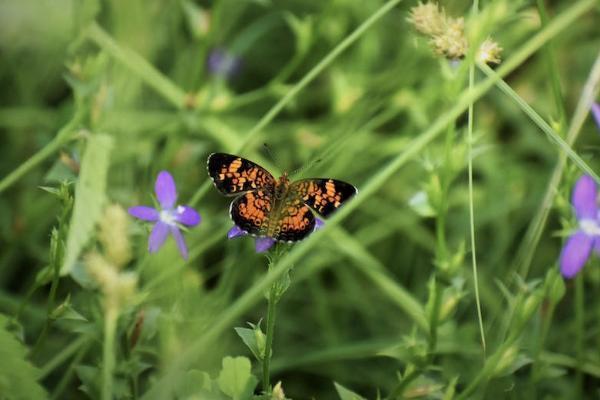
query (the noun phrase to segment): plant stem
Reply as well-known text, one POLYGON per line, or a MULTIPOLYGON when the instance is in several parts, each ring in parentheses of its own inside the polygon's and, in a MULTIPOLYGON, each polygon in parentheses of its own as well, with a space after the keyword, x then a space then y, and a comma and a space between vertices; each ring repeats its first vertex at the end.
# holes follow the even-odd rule
POLYGON ((0 193, 1 193, 26 174, 37 166, 56 151, 68 141, 71 139, 73 133, 83 117, 84 112, 79 109, 72 118, 57 134, 50 142, 0 181, 0 193))
POLYGON ((540 356, 542 352, 551 324, 556 306, 555 302, 550 302, 546 315, 543 319, 541 331, 540 335, 535 345, 532 370, 530 377, 531 398, 533 399, 537 398, 537 381, 539 380, 540 370, 540 356))
MULTIPOLYGON (((486 346, 485 333, 483 325, 483 321, 479 291, 478 272, 477 265, 475 231, 474 212, 473 189, 473 150, 472 152, 473 140, 474 108, 474 102, 470 102, 468 110, 467 145, 468 153, 468 182, 469 214, 470 237, 471 247, 471 256, 474 290, 480 334, 484 361, 486 356, 486 346)), ((473 60, 469 66, 469 81, 468 86, 470 91, 474 87, 475 69, 473 60)), ((475 0, 473 4, 473 14, 477 15, 479 6, 478 0, 475 0)))
MULTIPOLYGON (((503 80, 499 79, 496 83, 497 87, 517 103, 522 110, 526 113, 539 128, 547 134, 548 139, 566 153, 567 157, 571 159, 583 172, 591 176, 596 182, 600 183, 600 178, 591 168, 572 148, 529 104, 522 98, 503 80)), ((495 71, 483 64, 479 64, 479 68, 489 77, 497 75, 495 71)))
POLYGON ((585 309, 584 300, 584 291, 583 274, 579 274, 575 280, 575 324, 576 338, 575 338, 577 366, 576 371, 576 393, 578 393, 577 398, 583 398, 583 380, 582 367, 584 363, 584 319, 585 309))
POLYGON ((270 361, 272 354, 272 348, 274 331, 277 299, 276 298, 277 282, 273 283, 269 292, 267 319, 267 325, 265 349, 263 361, 263 390, 265 394, 269 394, 271 390, 270 387, 270 361))
POLYGON ((185 108, 187 96, 186 93, 165 76, 145 59, 136 52, 118 43, 104 30, 97 23, 93 22, 90 26, 87 33, 88 38, 90 39, 114 58, 128 68, 155 90, 174 106, 179 109, 185 108))
POLYGON ((114 345, 118 313, 118 309, 113 306, 108 306, 106 310, 104 330, 103 357, 102 382, 102 400, 112 400, 113 372, 115 363, 114 350, 114 345))
POLYGON ((82 335, 63 349, 62 351, 55 356, 43 366, 40 370, 38 379, 42 380, 43 378, 47 376, 67 359, 73 354, 78 352, 82 348, 90 342, 90 335, 82 335))

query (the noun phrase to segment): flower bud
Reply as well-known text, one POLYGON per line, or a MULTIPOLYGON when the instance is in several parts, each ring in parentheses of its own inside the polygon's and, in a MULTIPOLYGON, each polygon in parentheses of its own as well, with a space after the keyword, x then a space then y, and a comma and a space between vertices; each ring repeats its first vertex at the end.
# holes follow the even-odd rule
POLYGON ((564 280, 559 274, 557 269, 551 268, 546 275, 544 284, 544 288, 545 294, 551 303, 555 304, 559 302, 564 296, 566 289, 565 285, 564 280))
POLYGON ((282 388, 282 383, 280 380, 274 387, 272 391, 271 398, 271 400, 285 400, 285 396, 284 392, 282 388))
POLYGON ((477 56, 478 61, 488 64, 491 63, 498 64, 501 62, 500 55, 503 49, 499 45, 499 44, 491 39, 492 38, 487 38, 480 46, 477 56))
POLYGON ((518 347, 513 345, 507 348, 501 355, 498 361, 494 367, 492 374, 494 376, 499 376, 507 373, 516 360, 518 353, 518 347))
POLYGON ((418 32, 428 36, 438 35, 444 32, 446 25, 444 10, 440 10, 438 3, 419 3, 416 7, 411 8, 410 15, 407 22, 411 23, 418 32))

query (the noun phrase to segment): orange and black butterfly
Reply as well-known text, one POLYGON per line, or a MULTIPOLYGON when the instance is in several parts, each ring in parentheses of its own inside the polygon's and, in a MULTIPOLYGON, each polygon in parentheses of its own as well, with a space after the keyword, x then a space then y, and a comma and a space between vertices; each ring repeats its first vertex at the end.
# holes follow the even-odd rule
POLYGON ((292 242, 302 240, 315 229, 315 217, 312 210, 326 218, 351 197, 357 193, 357 189, 351 184, 337 180, 325 178, 310 178, 291 182, 285 172, 278 180, 264 168, 253 162, 238 156, 222 153, 213 153, 208 158, 208 172, 218 190, 223 194, 229 196, 237 196, 231 203, 230 214, 233 221, 243 231, 256 236, 272 238, 277 241, 292 242))

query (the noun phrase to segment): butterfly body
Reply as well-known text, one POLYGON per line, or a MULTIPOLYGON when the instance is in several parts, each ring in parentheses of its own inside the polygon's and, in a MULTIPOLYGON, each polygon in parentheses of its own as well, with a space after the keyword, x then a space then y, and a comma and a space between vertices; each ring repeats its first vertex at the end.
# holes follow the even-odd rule
POLYGON ((234 155, 222 153, 212 153, 208 159, 208 171, 217 189, 223 194, 237 197, 231 202, 230 215, 235 224, 244 231, 256 236, 270 237, 278 241, 292 242, 302 240, 315 229, 315 217, 312 210, 325 217, 335 210, 346 200, 355 194, 357 190, 354 186, 338 180, 317 178, 307 179, 291 182, 285 173, 277 180, 264 168, 248 160, 234 155))

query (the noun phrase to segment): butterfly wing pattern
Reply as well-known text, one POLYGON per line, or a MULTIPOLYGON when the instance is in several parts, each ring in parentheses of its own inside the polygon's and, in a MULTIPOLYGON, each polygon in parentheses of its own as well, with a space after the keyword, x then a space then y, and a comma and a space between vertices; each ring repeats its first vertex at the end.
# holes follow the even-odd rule
POLYGON ((269 227, 268 235, 278 241, 285 242, 293 242, 301 240, 313 232, 315 225, 315 218, 310 208, 303 203, 301 199, 296 196, 291 192, 290 195, 282 205, 276 219, 269 227))
POLYGON ((245 193, 233 200, 230 206, 230 215, 235 224, 244 231, 256 236, 264 236, 268 234, 269 218, 272 207, 272 200, 265 190, 258 190, 245 193))
POLYGON ((358 191, 353 185, 338 180, 317 178, 300 180, 289 184, 286 174, 278 181, 265 169, 257 164, 238 156, 222 153, 212 153, 208 159, 208 172, 218 190, 224 195, 237 196, 231 203, 230 214, 233 221, 242 230, 256 236, 266 236, 278 241, 291 242, 302 240, 314 230, 316 220, 312 210, 324 217, 328 216, 358 191))
POLYGON ((303 202, 322 216, 327 217, 338 208, 346 201, 357 193, 357 189, 351 184, 338 180, 322 178, 312 178, 297 181, 291 184, 290 190, 296 193, 302 198, 303 202))
POLYGON ((264 168, 244 158, 233 155, 222 153, 212 153, 208 159, 208 172, 218 190, 225 195, 235 195, 249 191, 260 189, 267 189, 272 190, 275 184, 275 178, 264 168))

